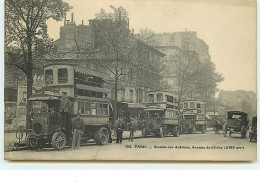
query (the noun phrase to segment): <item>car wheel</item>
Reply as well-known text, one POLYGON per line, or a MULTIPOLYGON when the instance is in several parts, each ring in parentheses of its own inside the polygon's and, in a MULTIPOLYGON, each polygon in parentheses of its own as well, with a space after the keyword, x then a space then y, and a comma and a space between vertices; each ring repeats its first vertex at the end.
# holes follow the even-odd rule
POLYGON ((28 135, 26 137, 26 143, 27 147, 31 150, 33 150, 37 149, 37 141, 33 134, 34 133, 28 133, 28 135))
POLYGON ((60 150, 65 148, 66 142, 66 135, 62 132, 56 132, 52 137, 52 145, 54 149, 60 150))

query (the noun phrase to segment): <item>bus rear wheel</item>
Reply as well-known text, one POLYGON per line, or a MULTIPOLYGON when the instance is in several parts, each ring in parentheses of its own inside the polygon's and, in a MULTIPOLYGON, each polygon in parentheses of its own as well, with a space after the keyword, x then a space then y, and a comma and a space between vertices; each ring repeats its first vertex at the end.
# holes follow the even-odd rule
POLYGON ((105 127, 101 127, 101 128, 97 130, 94 137, 94 142, 95 140, 96 144, 101 145, 106 145, 108 143, 109 139, 109 132, 105 127))

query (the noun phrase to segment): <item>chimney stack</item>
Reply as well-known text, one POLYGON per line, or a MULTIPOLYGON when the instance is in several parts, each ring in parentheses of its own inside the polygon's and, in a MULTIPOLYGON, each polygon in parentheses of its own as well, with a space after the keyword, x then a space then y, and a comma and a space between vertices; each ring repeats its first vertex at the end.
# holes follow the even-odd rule
POLYGON ((74 14, 72 12, 71 17, 71 24, 74 24, 74 14))
POLYGON ((82 25, 84 25, 84 20, 82 20, 82 25))
POLYGON ((64 27, 66 24, 66 14, 65 12, 64 21, 64 27))

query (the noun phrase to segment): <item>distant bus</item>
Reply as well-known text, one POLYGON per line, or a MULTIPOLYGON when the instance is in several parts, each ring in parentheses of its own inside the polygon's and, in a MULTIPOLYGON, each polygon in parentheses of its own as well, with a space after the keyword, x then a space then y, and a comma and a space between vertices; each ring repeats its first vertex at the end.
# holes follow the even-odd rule
POLYGON ((146 109, 145 107, 143 112, 144 116, 142 130, 142 132, 144 136, 151 135, 156 135, 160 137, 164 137, 166 135, 171 134, 174 136, 178 137, 180 133, 179 120, 179 114, 177 100, 173 94, 168 92, 160 91, 152 91, 154 92, 149 92, 147 93, 148 101, 146 109))
POLYGON ((204 133, 206 132, 206 114, 205 105, 206 103, 202 101, 192 100, 187 100, 182 103, 182 107, 183 107, 181 114, 181 132, 184 133, 190 133, 188 134, 194 133, 197 131, 201 131, 199 132, 204 133))

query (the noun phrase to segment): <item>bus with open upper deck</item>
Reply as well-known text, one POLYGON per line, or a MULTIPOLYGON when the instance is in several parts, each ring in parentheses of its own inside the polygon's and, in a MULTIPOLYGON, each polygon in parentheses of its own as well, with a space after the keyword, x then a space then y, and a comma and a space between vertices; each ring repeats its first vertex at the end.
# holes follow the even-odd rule
POLYGON ((72 136, 72 124, 75 119, 76 114, 80 114, 84 122, 84 127, 82 136, 82 140, 85 141, 92 139, 99 145, 107 144, 111 138, 110 124, 109 120, 110 116, 110 106, 108 95, 108 90, 103 86, 106 78, 104 74, 89 69, 83 66, 65 63, 60 63, 58 64, 49 64, 44 67, 45 86, 40 90, 30 97, 29 101, 32 103, 32 109, 30 115, 30 122, 26 139, 27 146, 32 149, 49 145, 56 149, 62 149, 71 144, 72 136), (62 123, 61 114, 59 111, 59 106, 62 92, 67 94, 66 96, 71 102, 69 113, 69 119, 65 119, 67 123, 62 123), (63 127, 60 125, 66 125, 63 127))

